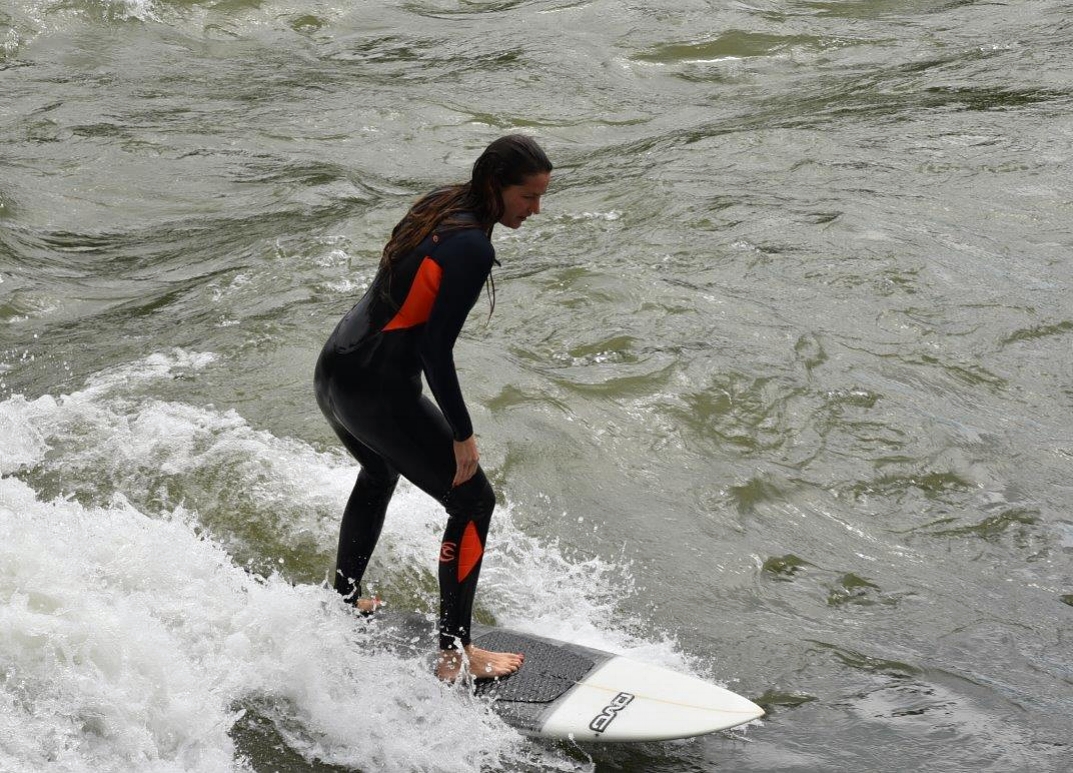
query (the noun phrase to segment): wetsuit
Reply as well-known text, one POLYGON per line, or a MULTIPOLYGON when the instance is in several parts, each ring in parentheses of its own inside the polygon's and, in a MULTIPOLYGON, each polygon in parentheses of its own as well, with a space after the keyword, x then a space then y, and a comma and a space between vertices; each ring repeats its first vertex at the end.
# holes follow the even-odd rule
POLYGON ((387 507, 400 474, 445 506, 448 517, 439 556, 441 650, 468 644, 473 601, 495 496, 485 475, 479 467, 473 477, 457 487, 451 487, 457 470, 453 442, 466 440, 474 433, 454 367, 453 346, 466 318, 481 293, 496 257, 488 236, 476 226, 434 233, 408 254, 398 257, 390 272, 380 270, 363 298, 342 318, 324 346, 314 373, 317 401, 336 434, 362 466, 343 515, 338 548, 335 589, 352 600, 360 595, 362 577, 381 531, 387 507), (422 394, 422 371, 440 409, 422 394))

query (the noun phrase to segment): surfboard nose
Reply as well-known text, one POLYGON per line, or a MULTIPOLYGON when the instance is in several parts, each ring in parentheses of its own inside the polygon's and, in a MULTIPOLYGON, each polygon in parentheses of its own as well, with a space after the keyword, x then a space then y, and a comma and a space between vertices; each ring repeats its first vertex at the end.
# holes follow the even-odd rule
POLYGON ((701 735, 740 725, 759 718, 765 712, 752 701, 715 684, 661 667, 645 664, 622 657, 613 657, 576 685, 544 723, 541 735, 578 740, 613 742, 663 740, 701 735))

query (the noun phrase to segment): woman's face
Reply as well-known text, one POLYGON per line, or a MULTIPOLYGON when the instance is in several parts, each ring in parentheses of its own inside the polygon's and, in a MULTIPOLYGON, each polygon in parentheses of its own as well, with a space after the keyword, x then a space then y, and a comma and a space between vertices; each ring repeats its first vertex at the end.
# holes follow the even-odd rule
POLYGON ((537 173, 525 177, 520 185, 514 185, 508 186, 502 190, 502 200, 504 211, 499 223, 511 229, 518 229, 528 216, 540 213, 540 203, 542 196, 546 193, 550 180, 550 173, 537 173))

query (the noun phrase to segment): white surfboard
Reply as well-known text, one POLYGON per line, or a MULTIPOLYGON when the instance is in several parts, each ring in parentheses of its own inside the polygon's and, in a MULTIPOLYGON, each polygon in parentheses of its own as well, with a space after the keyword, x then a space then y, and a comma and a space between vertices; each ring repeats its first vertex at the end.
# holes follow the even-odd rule
MULTIPOLYGON (((487 650, 521 652, 526 656, 521 671, 500 680, 478 681, 476 693, 488 697, 501 717, 523 733, 546 738, 606 742, 658 741, 701 735, 737 726, 761 717, 764 711, 746 698, 707 681, 669 669, 575 644, 505 629, 475 626, 473 644, 487 650)), ((409 618, 408 628, 412 632, 415 618, 409 618)))

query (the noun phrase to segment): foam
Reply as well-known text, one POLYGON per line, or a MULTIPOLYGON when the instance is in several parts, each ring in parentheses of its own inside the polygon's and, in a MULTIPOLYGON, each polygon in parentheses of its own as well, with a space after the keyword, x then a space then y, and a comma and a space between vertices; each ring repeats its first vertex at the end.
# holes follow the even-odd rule
POLYGON ((101 0, 105 10, 111 12, 115 18, 122 20, 135 19, 142 21, 149 21, 157 18, 154 12, 154 0, 101 0))
POLYGON ((362 643, 362 633, 331 591, 318 586, 292 586, 278 577, 260 578, 239 569, 219 546, 195 534, 189 514, 178 510, 166 518, 148 518, 120 498, 107 508, 86 508, 73 501, 40 502, 31 488, 15 478, 0 479, 0 647, 7 661, 1 691, 8 737, 19 740, 0 751, 0 769, 32 769, 45 763, 62 770, 241 770, 229 733, 245 702, 254 699, 286 707, 298 723, 306 753, 335 763, 379 770, 478 771, 483 765, 518 756, 519 739, 480 703, 437 683, 422 656, 403 658, 362 643))
MULTIPOLYGON (((0 684, 0 770, 151 771, 246 770, 230 734, 246 709, 271 719, 289 747, 305 757, 366 770, 476 771, 483 769, 577 769, 577 761, 521 738, 479 701, 432 678, 425 649, 391 651, 369 636, 326 585, 292 584, 278 574, 263 578, 240 567, 189 505, 146 497, 144 491, 166 478, 183 488, 201 478, 223 479, 205 494, 214 502, 234 489, 285 545, 307 538, 329 555, 357 466, 340 451, 320 452, 303 442, 252 429, 238 413, 158 399, 155 384, 211 368, 219 359, 210 353, 173 350, 101 372, 71 395, 9 398, 0 403, 2 442, 0 489, 0 650, 6 657, 0 684), (94 496, 46 501, 27 483, 43 470, 61 471, 73 480, 92 481, 94 496)), ((515 527, 511 502, 496 511, 477 604, 508 625, 682 668, 683 658, 668 639, 645 639, 621 630, 619 604, 631 589, 628 569, 595 557, 578 560, 515 527)), ((434 587, 434 555, 445 518, 438 503, 403 482, 395 498, 368 578, 434 587)), ((434 589, 422 601, 434 608, 434 589)))

